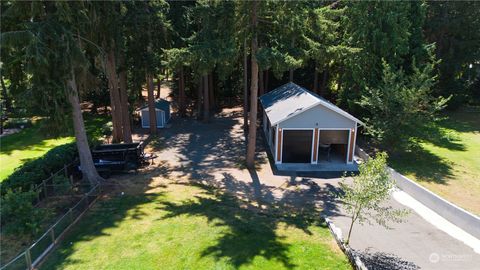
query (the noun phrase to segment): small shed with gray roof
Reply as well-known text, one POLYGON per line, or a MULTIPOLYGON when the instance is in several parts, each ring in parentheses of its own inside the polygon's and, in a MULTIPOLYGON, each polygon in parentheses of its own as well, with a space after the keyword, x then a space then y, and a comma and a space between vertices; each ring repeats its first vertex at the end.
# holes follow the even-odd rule
POLYGON ((288 83, 261 96, 260 101, 263 108, 263 129, 270 149, 276 164, 289 163, 301 163, 316 164, 333 162, 350 164, 354 162, 354 151, 356 142, 357 126, 364 124, 360 120, 323 98, 293 83, 288 83))
MULTIPOLYGON (((156 118, 157 124, 157 128, 164 128, 170 119, 170 102, 166 100, 162 99, 159 99, 155 101, 156 118)), ((140 112, 141 122, 142 128, 149 128, 150 126, 149 111, 148 105, 144 105, 139 109, 137 110, 140 112)))

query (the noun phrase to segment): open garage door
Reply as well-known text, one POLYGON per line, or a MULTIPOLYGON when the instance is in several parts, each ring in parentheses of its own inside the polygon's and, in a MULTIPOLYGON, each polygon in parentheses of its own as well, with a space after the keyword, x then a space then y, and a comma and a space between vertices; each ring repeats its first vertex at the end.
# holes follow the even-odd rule
POLYGON ((320 130, 319 135, 319 140, 317 154, 318 152, 318 162, 322 162, 326 161, 333 162, 331 161, 344 163, 347 159, 348 148, 349 144, 349 130, 320 130))
POLYGON ((311 163, 312 149, 312 144, 313 130, 283 130, 283 135, 282 158, 282 163, 311 163))

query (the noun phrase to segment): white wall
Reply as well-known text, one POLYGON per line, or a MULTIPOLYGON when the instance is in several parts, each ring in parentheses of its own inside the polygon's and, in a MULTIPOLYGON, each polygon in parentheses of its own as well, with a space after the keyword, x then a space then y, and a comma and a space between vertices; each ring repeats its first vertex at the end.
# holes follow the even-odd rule
POLYGON ((280 128, 333 128, 355 128, 356 123, 352 120, 325 107, 321 105, 318 105, 306 111, 284 121, 278 124, 280 128))

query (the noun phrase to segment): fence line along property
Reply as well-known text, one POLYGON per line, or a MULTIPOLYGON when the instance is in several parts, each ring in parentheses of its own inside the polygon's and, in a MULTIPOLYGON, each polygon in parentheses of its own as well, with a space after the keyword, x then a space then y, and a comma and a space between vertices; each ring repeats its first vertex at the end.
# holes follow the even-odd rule
POLYGON ((55 246, 65 234, 83 215, 94 203, 102 192, 102 185, 97 185, 85 194, 80 201, 54 223, 49 229, 24 251, 5 265, 0 267, 0 270, 34 269, 42 260, 55 246))
POLYGON ((57 187, 58 188, 66 185, 58 184, 54 183, 54 179, 59 176, 63 176, 68 182, 69 191, 73 191, 74 187, 74 170, 78 165, 78 161, 77 159, 72 162, 63 166, 63 168, 54 173, 51 174, 51 176, 44 180, 39 184, 34 186, 33 190, 37 195, 35 202, 34 200, 34 205, 38 205, 43 199, 54 196, 58 195, 57 187))

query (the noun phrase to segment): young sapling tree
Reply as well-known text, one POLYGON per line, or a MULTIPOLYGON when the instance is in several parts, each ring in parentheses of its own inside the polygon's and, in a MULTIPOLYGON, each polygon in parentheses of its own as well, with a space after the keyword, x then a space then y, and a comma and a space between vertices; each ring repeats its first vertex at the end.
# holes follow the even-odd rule
POLYGON ((367 161, 359 165, 359 174, 353 177, 353 183, 347 183, 347 178, 344 176, 340 185, 344 193, 340 196, 345 205, 346 210, 351 219, 350 225, 346 241, 347 245, 349 243, 354 223, 358 221, 361 224, 367 222, 371 224, 371 220, 388 229, 388 221, 397 222, 402 222, 408 211, 404 209, 395 209, 390 206, 385 206, 385 202, 389 199, 391 193, 395 186, 395 181, 390 175, 386 164, 387 154, 383 152, 377 154, 375 158, 371 158, 367 161))

